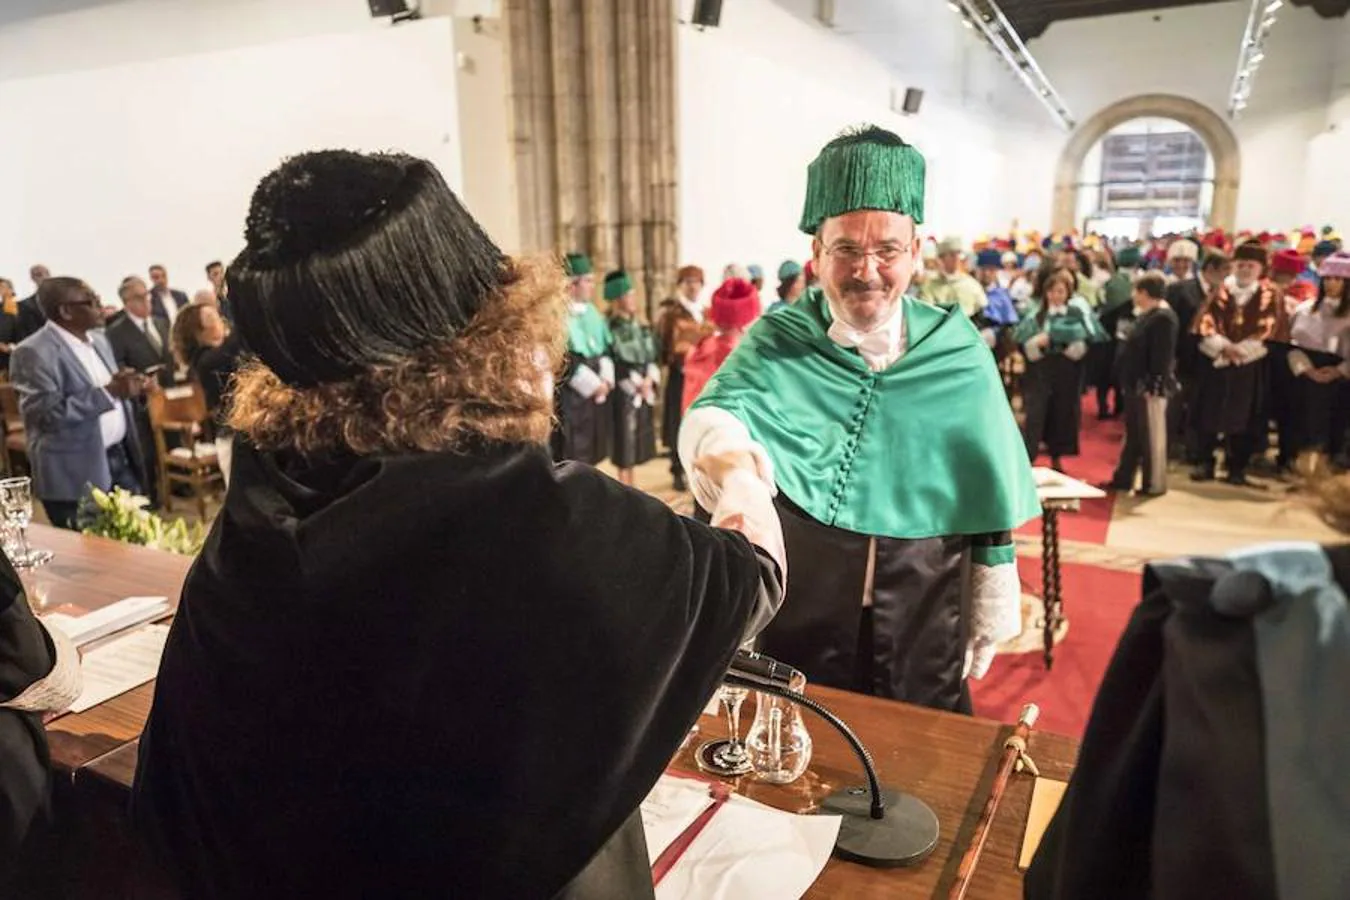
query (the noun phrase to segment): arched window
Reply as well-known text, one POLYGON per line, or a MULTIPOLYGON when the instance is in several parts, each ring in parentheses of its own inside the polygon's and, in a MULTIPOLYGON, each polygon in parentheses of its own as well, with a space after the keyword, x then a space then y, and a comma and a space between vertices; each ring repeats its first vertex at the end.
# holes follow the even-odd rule
POLYGON ((1076 223, 1085 230, 1131 239, 1203 227, 1208 223, 1214 194, 1215 172, 1214 159, 1201 137, 1191 127, 1172 119, 1149 117, 1128 120, 1112 128, 1086 153, 1079 173, 1076 223))

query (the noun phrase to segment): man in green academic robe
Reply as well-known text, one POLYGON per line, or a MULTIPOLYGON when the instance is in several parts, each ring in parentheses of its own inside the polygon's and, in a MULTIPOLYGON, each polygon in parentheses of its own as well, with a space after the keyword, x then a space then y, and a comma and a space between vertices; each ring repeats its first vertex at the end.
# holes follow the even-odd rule
POLYGON ((571 460, 595 465, 610 454, 612 429, 609 395, 616 383, 612 353, 613 339, 609 328, 593 301, 595 286, 593 267, 589 257, 573 252, 565 261, 572 296, 568 321, 568 341, 564 377, 555 394, 558 420, 552 437, 551 448, 555 461, 571 460))
MULTIPOLYGON (((686 462, 720 448, 747 450, 759 476, 776 488, 793 585, 776 621, 761 635, 760 650, 803 670, 811 681, 945 709, 970 711, 966 678, 987 672, 997 643, 1020 632, 1020 592, 1010 531, 1040 512, 1031 471, 992 356, 973 324, 959 308, 937 306, 904 296, 921 253, 916 227, 923 219, 924 159, 890 131, 869 127, 832 140, 810 166, 801 230, 813 236, 813 264, 821 280, 794 305, 760 320, 710 381, 683 423, 679 450, 686 462)), ((696 475, 692 487, 702 509, 714 507, 716 487, 696 475)))

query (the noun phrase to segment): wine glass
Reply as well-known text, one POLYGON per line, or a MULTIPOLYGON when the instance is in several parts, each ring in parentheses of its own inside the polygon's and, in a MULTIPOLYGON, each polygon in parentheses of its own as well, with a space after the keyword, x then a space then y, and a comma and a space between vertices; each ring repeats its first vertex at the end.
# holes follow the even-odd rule
POLYGON ((31 479, 26 477, 0 479, 0 515, 6 524, 17 532, 17 554, 12 560, 16 568, 36 567, 49 561, 53 557, 49 551, 34 551, 29 544, 26 533, 33 514, 33 504, 31 492, 31 479))
MULTIPOLYGON (((747 688, 724 685, 719 689, 718 696, 728 727, 728 738, 709 741, 700 746, 696 755, 696 763, 704 771, 725 777, 735 777, 749 773, 753 768, 750 756, 740 735, 740 715, 743 704, 750 692, 747 688)), ((742 644, 742 650, 754 651, 754 640, 742 644)))

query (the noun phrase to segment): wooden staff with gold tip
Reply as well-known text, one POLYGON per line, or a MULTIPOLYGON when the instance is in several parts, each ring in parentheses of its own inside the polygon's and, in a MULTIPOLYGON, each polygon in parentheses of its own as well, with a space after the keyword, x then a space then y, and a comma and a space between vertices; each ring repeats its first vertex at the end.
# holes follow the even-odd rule
POLYGON ((976 827, 974 836, 960 863, 955 881, 948 895, 949 900, 964 900, 1003 795, 1013 772, 1025 770, 1037 777, 1039 773, 1033 761, 1027 753, 1027 743, 1032 729, 1039 716, 1039 707, 1033 703, 1028 703, 1023 708, 1012 734, 1004 742, 1002 760, 995 780, 976 827))

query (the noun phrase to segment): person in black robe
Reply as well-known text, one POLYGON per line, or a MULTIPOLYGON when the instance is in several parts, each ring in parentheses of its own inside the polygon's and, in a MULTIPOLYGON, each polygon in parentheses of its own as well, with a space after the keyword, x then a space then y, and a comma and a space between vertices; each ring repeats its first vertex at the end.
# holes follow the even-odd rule
POLYGON ((1169 432, 1172 445, 1170 455, 1193 466, 1200 461, 1197 442, 1190 419, 1197 388, 1197 373, 1200 367, 1199 339, 1192 331, 1195 318, 1206 303, 1210 294, 1220 288, 1231 271, 1232 261, 1221 251, 1209 250, 1195 277, 1179 279, 1168 286, 1165 299, 1177 316, 1179 331, 1176 354, 1176 374, 1180 387, 1169 407, 1169 432))
POLYGON ((1340 252, 1323 261, 1319 270, 1320 279, 1315 299, 1300 306, 1292 316, 1287 360, 1292 380, 1290 417, 1294 427, 1297 453, 1322 452, 1334 460, 1342 460, 1350 421, 1350 344, 1350 253, 1340 252))
MULTIPOLYGON (((1350 722, 1345 713, 1350 673, 1350 546, 1328 547, 1291 543, 1237 552, 1221 559, 1205 558, 1153 564, 1144 570, 1143 599, 1126 627, 1097 694, 1072 779, 1024 877, 1025 900, 1199 900, 1339 900, 1350 895, 1350 780, 1345 771, 1350 722)), ((1349 484, 1339 485, 1337 519, 1344 525, 1349 484)))
POLYGON ((7 373, 10 354, 19 341, 19 307, 12 281, 6 278, 0 278, 0 372, 7 373))
POLYGON ((51 804, 51 782, 47 741, 41 713, 63 710, 79 696, 81 683, 78 652, 59 631, 48 631, 33 615, 20 578, 7 556, 0 552, 0 897, 34 900, 55 895, 55 835, 51 804))
POLYGON ((741 532, 702 525, 584 465, 550 461, 551 387, 563 354, 564 281, 556 261, 506 258, 468 214, 431 164, 409 156, 326 151, 297 156, 263 179, 252 200, 244 250, 228 270, 238 334, 255 360, 236 373, 231 419, 237 435, 232 488, 188 581, 164 651, 135 778, 132 816, 187 898, 652 898, 651 874, 638 808, 718 686, 737 647, 766 623, 783 597, 782 533, 767 487, 744 472, 738 454, 704 455, 694 465, 730 493, 712 518, 741 532))
POLYGON ((675 296, 664 302, 656 326, 658 348, 667 369, 662 409, 662 441, 669 449, 672 484, 675 491, 686 491, 687 480, 677 448, 684 407, 685 374, 684 369, 686 356, 700 340, 712 333, 712 325, 704 322, 704 312, 698 298, 703 289, 705 277, 701 268, 690 265, 678 270, 675 296))
POLYGON ((1157 496, 1166 492, 1167 460, 1167 405, 1175 385, 1174 370, 1178 322, 1175 314, 1163 300, 1166 284, 1162 273, 1150 272, 1140 277, 1133 287, 1133 324, 1121 346, 1120 361, 1121 381, 1124 387, 1125 439, 1118 465, 1106 489, 1127 492, 1133 490, 1136 474, 1141 474, 1141 495, 1157 496))
POLYGON ((613 420, 610 395, 616 385, 612 352, 612 336, 604 318, 592 301, 594 278, 592 263, 585 254, 568 254, 565 262, 569 283, 570 303, 567 324, 566 360, 559 388, 555 393, 556 426, 550 440, 554 461, 572 460, 595 465, 606 459, 612 451, 613 420))
POLYGON ((1252 486, 1246 475, 1247 465, 1262 443, 1267 424, 1268 368, 1262 363, 1268 353, 1267 342, 1283 340, 1287 330, 1280 294, 1265 277, 1267 253, 1259 243, 1250 242, 1240 245, 1234 252, 1234 275, 1212 294, 1193 323, 1192 330, 1197 337, 1200 362, 1192 423, 1196 433, 1199 464, 1190 477, 1197 482, 1213 480, 1216 473, 1215 454, 1222 438, 1225 443, 1226 482, 1234 485, 1252 486))
POLYGON ((660 377, 658 348, 651 327, 637 316, 637 300, 629 274, 620 270, 607 274, 603 294, 612 303, 608 326, 611 334, 616 387, 611 403, 614 413, 612 458, 620 481, 631 486, 634 482, 634 468, 656 457, 654 409, 660 377))
POLYGON ((1029 459, 1036 460, 1043 443, 1055 470, 1062 470, 1062 457, 1078 455, 1081 421, 1081 388, 1084 376, 1085 358, 1092 344, 1104 341, 1106 337, 1095 315, 1083 299, 1072 294, 1074 283, 1073 274, 1066 269, 1048 269, 1040 274, 1032 307, 1014 331, 1014 338, 1028 361, 1022 380, 1024 407, 1023 436, 1029 459))

